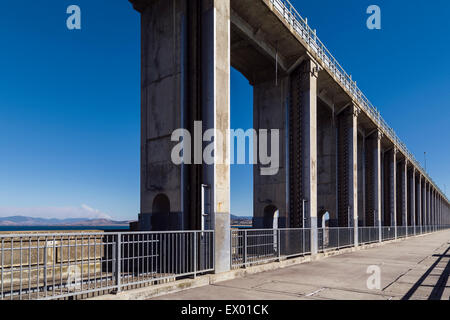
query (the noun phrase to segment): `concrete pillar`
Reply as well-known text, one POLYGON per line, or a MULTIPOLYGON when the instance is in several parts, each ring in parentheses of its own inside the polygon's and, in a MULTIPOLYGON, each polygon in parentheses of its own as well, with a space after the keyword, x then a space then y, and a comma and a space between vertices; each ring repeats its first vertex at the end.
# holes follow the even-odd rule
POLYGON ((423 224, 422 213, 423 209, 422 204, 422 194, 423 196, 422 189, 422 178, 420 172, 418 176, 417 190, 417 194, 418 198, 417 202, 418 204, 416 208, 417 212, 418 221, 417 221, 420 232, 422 232, 422 222, 423 224))
POLYGON ((439 217, 439 208, 438 210, 439 205, 438 201, 439 194, 437 190, 435 190, 435 195, 434 200, 435 200, 434 204, 435 208, 435 220, 434 220, 436 225, 438 225, 439 217))
POLYGON ((405 159, 402 166, 402 171, 400 172, 401 176, 401 189, 402 199, 399 199, 399 201, 402 201, 402 226, 408 226, 408 214, 407 216, 408 208, 408 195, 407 191, 408 167, 408 161, 409 160, 405 159))
POLYGON ((337 134, 338 140, 338 153, 337 157, 338 161, 338 215, 339 227, 352 227, 357 228, 358 224, 358 147, 357 124, 357 118, 359 110, 356 106, 352 105, 342 111, 338 116, 337 134))
POLYGON ((397 157, 398 149, 394 146, 392 158, 393 157, 391 164, 392 166, 391 172, 392 176, 391 177, 391 188, 392 186, 391 192, 392 196, 391 201, 391 217, 395 230, 395 240, 397 237, 397 200, 398 202, 397 195, 397 157))
POLYGON ((141 173, 141 184, 139 226, 139 230, 178 230, 184 228, 184 218, 185 209, 181 200, 183 197, 182 166, 174 164, 171 159, 170 138, 173 131, 184 126, 182 117, 184 106, 181 92, 184 91, 182 65, 185 58, 185 46, 180 36, 185 26, 181 18, 185 10, 177 1, 155 1, 138 3, 133 2, 134 6, 141 14, 141 173), (159 25, 158 30, 154 25, 159 25))
POLYGON ((427 184, 427 218, 428 224, 430 227, 432 223, 431 220, 431 207, 432 209, 431 202, 431 186, 429 182, 427 184))
POLYGON ((411 187, 409 197, 410 195, 410 200, 409 202, 411 207, 409 208, 411 215, 410 213, 410 217, 411 219, 410 224, 413 228, 415 235, 416 217, 416 184, 415 179, 416 171, 415 167, 412 168, 411 181, 411 187))
POLYGON ((374 196, 376 216, 379 230, 379 242, 382 242, 382 190, 381 167, 381 140, 383 136, 382 131, 377 131, 376 144, 375 155, 374 153, 375 159, 375 178, 376 176, 375 183, 375 198, 374 196))
POLYGON ((214 143, 214 162, 210 164, 202 163, 202 144, 195 142, 194 131, 190 130, 194 147, 193 156, 200 169, 187 178, 189 164, 173 164, 171 157, 171 146, 176 145, 170 140, 174 130, 180 128, 192 129, 196 120, 202 120, 203 132, 210 128, 225 134, 230 125, 229 111, 230 107, 230 0, 193 1, 175 0, 130 0, 136 10, 141 13, 141 70, 142 93, 141 158, 141 219, 147 230, 168 229, 199 229, 201 220, 199 206, 200 198, 196 196, 191 198, 191 190, 201 190, 201 185, 208 185, 208 209, 206 210, 205 229, 215 229, 214 249, 215 273, 224 272, 230 270, 230 233, 229 146, 228 139, 220 140, 213 138, 203 146, 214 143), (162 219, 154 219, 155 214, 162 219))
POLYGON ((305 197, 309 204, 309 219, 311 231, 311 248, 312 254, 316 254, 318 250, 317 212, 317 128, 317 89, 318 65, 311 60, 307 64, 307 76, 305 83, 305 91, 303 94, 303 98, 305 109, 303 121, 305 129, 305 153, 303 158, 308 160, 303 162, 306 164, 304 180, 304 185, 306 185, 305 193, 305 197))
POLYGON ((430 183, 430 207, 431 205, 430 214, 430 222, 433 227, 435 223, 435 192, 433 187, 430 183))
POLYGON ((427 194, 427 182, 425 177, 423 178, 422 195, 422 202, 423 200, 422 209, 423 207, 422 216, 422 224, 423 226, 427 226, 428 225, 427 216, 427 194))
POLYGON ((317 113, 317 88, 318 66, 310 57, 300 65, 290 76, 291 88, 291 96, 289 108, 289 136, 290 142, 289 157, 289 198, 291 225, 295 227, 298 225, 311 228, 311 248, 312 254, 316 254, 318 249, 317 216, 317 113), (297 221, 296 219, 298 212, 302 212, 305 211, 303 218, 304 221, 297 221))
POLYGON ((386 214, 389 216, 390 223, 389 225, 394 227, 395 233, 395 238, 397 238, 397 204, 397 169, 397 149, 395 146, 392 150, 388 151, 385 155, 386 159, 385 158, 386 174, 385 179, 387 179, 388 189, 389 190, 385 190, 385 195, 388 196, 387 202, 385 205, 386 214))
POLYGON ((442 200, 440 194, 438 194, 438 224, 440 227, 442 223, 442 219, 441 202, 442 200))
POLYGON ((349 186, 351 187, 350 196, 350 205, 352 209, 353 214, 354 240, 354 245, 358 247, 358 124, 357 119, 360 112, 359 108, 353 105, 352 110, 352 131, 351 140, 349 144, 351 149, 350 177, 349 186))
MULTIPOLYGON (((230 4, 230 0, 211 0, 203 4, 202 19, 202 52, 203 70, 202 74, 203 106, 203 126, 208 129, 212 128, 218 130, 225 134, 230 127, 230 4)), ((228 139, 216 143, 215 162, 213 165, 204 165, 203 172, 203 183, 209 185, 211 189, 212 217, 212 226, 215 232, 215 270, 216 274, 230 270, 230 172, 229 161, 222 163, 217 162, 219 152, 224 155, 223 159, 229 159, 229 146, 228 139)))

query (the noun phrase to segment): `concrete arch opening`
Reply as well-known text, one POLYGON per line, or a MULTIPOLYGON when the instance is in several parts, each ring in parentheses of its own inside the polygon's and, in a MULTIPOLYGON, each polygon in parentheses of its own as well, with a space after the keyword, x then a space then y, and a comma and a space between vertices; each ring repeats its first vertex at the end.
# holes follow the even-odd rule
POLYGON ((167 195, 161 193, 156 195, 153 201, 152 206, 152 214, 151 221, 152 229, 161 231, 164 230, 171 230, 170 215, 170 201, 167 195))
POLYGON ((264 212, 263 228, 266 229, 277 229, 279 225, 279 211, 277 207, 273 205, 269 205, 265 207, 264 212))
POLYGON ((318 214, 318 227, 321 228, 326 228, 330 227, 330 215, 329 211, 325 210, 321 210, 318 214))

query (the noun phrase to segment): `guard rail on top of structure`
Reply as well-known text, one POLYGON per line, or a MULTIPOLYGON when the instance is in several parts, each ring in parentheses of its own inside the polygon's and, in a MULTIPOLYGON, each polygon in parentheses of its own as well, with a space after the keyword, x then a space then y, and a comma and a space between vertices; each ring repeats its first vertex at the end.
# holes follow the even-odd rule
POLYGON ((353 99, 359 103, 364 110, 381 129, 382 132, 389 137, 400 150, 433 185, 440 193, 445 200, 449 202, 446 196, 434 182, 406 146, 400 139, 392 128, 387 124, 378 111, 358 87, 356 83, 348 73, 344 69, 325 46, 318 37, 316 31, 311 29, 307 23, 288 0, 270 0, 270 2, 276 10, 302 39, 306 42, 311 49, 322 62, 330 73, 336 78, 339 83, 351 93, 353 99))

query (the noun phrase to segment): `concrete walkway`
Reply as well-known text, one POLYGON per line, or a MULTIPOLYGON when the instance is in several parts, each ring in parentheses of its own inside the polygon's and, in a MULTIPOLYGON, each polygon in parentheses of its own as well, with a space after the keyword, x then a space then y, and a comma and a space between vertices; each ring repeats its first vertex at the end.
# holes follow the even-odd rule
POLYGON ((450 268, 450 230, 412 238, 378 247, 330 257, 321 260, 297 265, 281 269, 250 275, 245 277, 158 297, 154 299, 186 299, 251 300, 322 299, 368 299, 372 300, 395 299, 438 299, 449 300, 450 290, 450 284, 448 280, 450 268), (367 268, 374 265, 379 266, 381 273, 381 289, 368 290, 367 281, 371 274, 367 274, 367 268))

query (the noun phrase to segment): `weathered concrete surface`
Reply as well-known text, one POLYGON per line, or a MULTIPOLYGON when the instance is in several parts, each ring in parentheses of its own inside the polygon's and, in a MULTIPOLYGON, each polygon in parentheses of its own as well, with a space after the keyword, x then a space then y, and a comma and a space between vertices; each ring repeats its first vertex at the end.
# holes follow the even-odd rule
POLYGON ((217 299, 221 300, 270 299, 379 299, 436 299, 448 300, 450 296, 448 277, 450 258, 450 230, 428 235, 409 239, 368 249, 335 256, 320 260, 271 271, 245 276, 241 278, 217 283, 155 298, 156 299, 217 299), (368 290, 366 283, 370 275, 366 273, 367 267, 375 264, 381 268, 381 290, 368 290))

